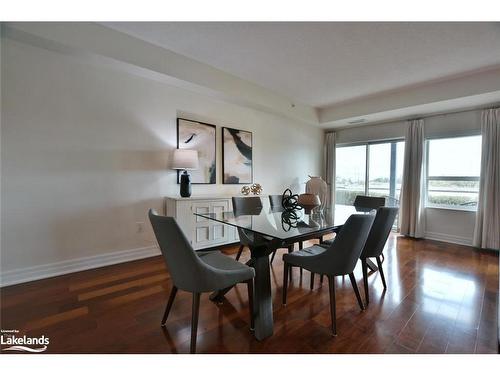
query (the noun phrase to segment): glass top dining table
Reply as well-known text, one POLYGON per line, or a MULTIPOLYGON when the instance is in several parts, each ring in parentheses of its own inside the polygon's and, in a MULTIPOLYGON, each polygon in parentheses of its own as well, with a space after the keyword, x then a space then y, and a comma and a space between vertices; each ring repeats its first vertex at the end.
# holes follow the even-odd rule
POLYGON ((195 213, 195 215, 219 222, 250 232, 269 237, 286 242, 293 242, 293 240, 317 234, 323 232, 330 232, 342 226, 352 214, 359 213, 370 213, 373 209, 343 205, 336 205, 332 209, 292 210, 288 210, 265 207, 249 210, 235 212, 231 211, 227 212, 195 213))
MULTIPOLYGON (((254 284, 254 307, 253 312, 255 324, 254 334, 257 340, 262 340, 273 335, 273 308, 270 274, 269 254, 281 247, 287 246, 299 241, 320 237, 325 234, 339 230, 352 214, 361 213, 365 214, 374 212, 374 210, 360 207, 341 205, 335 205, 333 209, 293 210, 275 209, 268 206, 257 209, 233 212, 194 213, 195 215, 229 225, 237 228, 240 235, 240 241, 245 235, 247 245, 251 252, 251 258, 246 265, 253 267, 255 271, 254 284), (249 232, 252 236, 246 236, 249 232)), ((215 301, 220 301, 231 288, 213 293, 210 298, 215 301)))

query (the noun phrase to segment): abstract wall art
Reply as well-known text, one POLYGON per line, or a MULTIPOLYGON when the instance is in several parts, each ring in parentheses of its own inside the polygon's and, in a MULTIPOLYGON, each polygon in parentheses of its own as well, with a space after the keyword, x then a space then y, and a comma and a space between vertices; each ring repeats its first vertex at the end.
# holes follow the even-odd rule
MULTIPOLYGON (((192 184, 216 184, 216 126, 209 124, 185 119, 181 118, 177 118, 177 149, 194 149, 198 151, 199 169, 190 171, 192 184)), ((178 172, 178 184, 180 174, 178 172)))
POLYGON ((246 184, 254 182, 253 181, 252 148, 252 132, 222 127, 222 133, 223 177, 223 184, 246 184))

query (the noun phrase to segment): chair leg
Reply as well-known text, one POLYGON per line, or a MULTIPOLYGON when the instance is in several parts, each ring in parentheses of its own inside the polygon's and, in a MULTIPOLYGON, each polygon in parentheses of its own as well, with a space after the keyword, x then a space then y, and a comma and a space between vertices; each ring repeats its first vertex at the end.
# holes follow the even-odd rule
POLYGON ((287 294, 288 280, 289 266, 285 261, 284 266, 283 287, 282 296, 282 303, 285 307, 287 300, 287 294))
MULTIPOLYGON (((288 254, 292 253, 294 250, 294 244, 288 246, 288 254)), ((291 269, 290 267, 290 281, 292 280, 292 276, 291 269)), ((300 268, 300 276, 302 276, 302 268, 300 268)))
POLYGON ((270 264, 272 264, 276 254, 277 250, 274 250, 272 254, 271 261, 270 259, 270 264))
POLYGON ((190 353, 193 354, 196 352, 196 343, 197 335, 198 321, 199 313, 200 297, 201 293, 193 293, 192 300, 192 315, 191 334, 190 353))
POLYGON ((253 286, 253 279, 249 279, 251 280, 247 280, 248 296, 249 303, 250 321, 250 330, 253 331, 255 326, 254 319, 254 304, 253 299, 254 295, 253 286))
POLYGON ((328 275, 329 287, 330 300, 330 304, 332 331, 333 336, 337 336, 336 319, 336 308, 335 293, 334 276, 328 275))
POLYGON ((371 260, 367 258, 367 260, 366 258, 368 268, 373 272, 377 271, 377 267, 375 265, 371 260))
POLYGON ((369 297, 368 278, 368 266, 366 260, 367 259, 362 259, 362 266, 363 278, 364 286, 365 302, 368 307, 369 301, 369 297))
POLYGON ((311 271, 310 280, 310 290, 313 290, 314 284, 315 273, 312 273, 311 271))
POLYGON ((236 258, 237 262, 238 261, 242 254, 244 247, 244 245, 240 245, 236 258))
POLYGON ((357 299, 360 309, 363 310, 365 309, 362 301, 361 298, 358 287, 357 288, 357 283, 353 273, 350 273, 349 276, 351 283, 357 299))
POLYGON ((385 277, 382 266, 382 261, 379 256, 376 259, 378 267, 382 281, 384 289, 388 289, 387 288, 385 277))
POLYGON ((167 304, 161 323, 161 326, 165 326, 168 316, 172 306, 178 290, 178 288, 174 285, 172 288, 167 304))

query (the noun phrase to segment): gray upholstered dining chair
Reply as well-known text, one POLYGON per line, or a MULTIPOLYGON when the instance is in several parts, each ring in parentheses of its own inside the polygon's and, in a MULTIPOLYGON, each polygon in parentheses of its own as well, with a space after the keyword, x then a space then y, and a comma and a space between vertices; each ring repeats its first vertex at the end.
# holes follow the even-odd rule
POLYGON ((269 200, 271 209, 272 208, 282 208, 282 195, 269 195, 269 200))
POLYGON ((385 205, 385 197, 366 196, 362 195, 357 195, 354 201, 353 206, 358 207, 376 209, 385 205))
POLYGON ((351 283, 359 305, 363 311, 364 307, 353 272, 364 246, 374 219, 374 215, 370 214, 353 214, 347 220, 329 248, 326 248, 318 245, 314 245, 292 253, 283 255, 284 265, 283 288, 283 305, 286 305, 288 281, 288 273, 291 266, 301 267, 313 273, 317 273, 328 276, 330 299, 330 306, 332 329, 332 334, 337 335, 336 322, 335 283, 335 276, 349 275, 351 283))
POLYGON ((362 264, 366 306, 369 304, 368 277, 368 271, 367 258, 375 257, 376 259, 384 290, 387 289, 386 282, 382 266, 382 261, 381 257, 382 253, 398 212, 398 207, 379 207, 377 211, 374 222, 371 229, 360 257, 362 264))
MULTIPOLYGON (((384 206, 385 202, 385 197, 375 197, 371 196, 357 195, 355 198, 353 205, 354 207, 374 209, 378 209, 380 207, 384 206)), ((325 240, 320 242, 322 246, 329 246, 333 243, 333 239, 325 240)), ((311 284, 312 286, 312 281, 311 284)))
MULTIPOLYGON (((368 208, 369 209, 376 209, 385 205, 385 197, 380 197, 360 195, 356 195, 353 205, 354 207, 358 207, 364 209, 368 208)), ((326 240, 320 239, 320 245, 326 247, 330 246, 333 243, 333 239, 326 240)), ((313 289, 315 274, 311 272, 310 279, 310 289, 313 289)), ((323 274, 320 279, 321 284, 323 281, 323 274)))
MULTIPOLYGON (((232 197, 232 201, 233 213, 236 215, 240 215, 256 213, 262 209, 263 205, 260 197, 232 197)), ((240 239, 240 246, 236 258, 237 262, 239 260, 245 247, 248 246, 253 239, 253 233, 245 232, 238 228, 238 232, 240 239)))
POLYGON ((192 293, 192 318, 190 352, 196 353, 196 344, 200 297, 201 293, 221 290, 232 286, 238 283, 246 283, 248 287, 248 292, 250 316, 250 325, 252 330, 254 325, 253 310, 253 279, 255 275, 254 269, 238 262, 218 251, 206 252, 199 255, 195 252, 174 218, 159 215, 151 208, 148 214, 159 245, 173 281, 173 285, 162 320, 160 325, 165 326, 170 311, 177 293, 178 289, 192 293))

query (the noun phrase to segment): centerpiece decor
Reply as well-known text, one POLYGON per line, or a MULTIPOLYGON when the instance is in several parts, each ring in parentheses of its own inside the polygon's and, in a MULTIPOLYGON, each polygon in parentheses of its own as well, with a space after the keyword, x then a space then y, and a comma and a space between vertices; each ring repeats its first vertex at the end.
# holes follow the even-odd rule
POLYGON ((311 210, 321 205, 321 202, 317 194, 304 193, 306 194, 303 194, 299 195, 298 200, 298 204, 303 207, 306 213, 308 214, 312 211, 311 210))
POLYGON ((282 207, 286 210, 298 210, 302 209, 302 205, 301 207, 298 201, 299 201, 299 195, 297 194, 293 194, 291 190, 287 189, 283 192, 282 197, 282 207))
POLYGON ((262 193, 263 189, 261 185, 257 183, 255 183, 250 186, 250 188, 251 192, 255 195, 260 195, 262 193))
POLYGON ((251 191, 251 188, 248 186, 243 186, 241 189, 241 193, 244 195, 249 195, 251 191))
POLYGON ((284 210, 281 215, 282 224, 282 228, 286 231, 288 231, 292 228, 296 228, 301 217, 300 213, 299 211, 303 208, 298 204, 299 197, 297 194, 293 194, 290 189, 286 189, 282 195, 282 206, 284 210))

